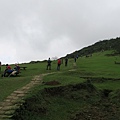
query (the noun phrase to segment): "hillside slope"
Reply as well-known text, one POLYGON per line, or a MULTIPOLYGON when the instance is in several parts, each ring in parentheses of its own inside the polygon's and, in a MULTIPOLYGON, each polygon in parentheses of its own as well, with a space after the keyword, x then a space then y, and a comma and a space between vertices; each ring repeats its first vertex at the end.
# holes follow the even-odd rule
POLYGON ((72 58, 78 55, 79 56, 84 56, 97 52, 109 50, 115 50, 115 54, 119 54, 120 52, 120 37, 118 37, 115 39, 105 40, 96 42, 95 44, 91 45, 80 50, 74 52, 70 54, 67 54, 66 57, 71 58, 72 58))

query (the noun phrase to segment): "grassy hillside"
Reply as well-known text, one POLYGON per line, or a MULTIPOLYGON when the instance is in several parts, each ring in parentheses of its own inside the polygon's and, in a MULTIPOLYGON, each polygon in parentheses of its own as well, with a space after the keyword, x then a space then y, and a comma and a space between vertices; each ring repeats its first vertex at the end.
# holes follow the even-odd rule
POLYGON ((85 47, 82 49, 76 51, 72 53, 67 55, 66 57, 72 58, 78 56, 76 55, 81 56, 85 56, 90 55, 97 52, 105 51, 110 50, 114 50, 114 53, 112 53, 113 55, 120 54, 120 37, 118 37, 113 39, 107 40, 101 40, 97 42, 96 43, 91 45, 87 47, 85 47))
POLYGON ((92 57, 80 57, 77 59, 76 66, 73 66, 74 60, 75 59, 69 59, 69 62, 67 67, 65 67, 63 63, 61 66, 61 70, 59 71, 56 70, 56 61, 52 62, 52 70, 50 71, 45 70, 46 66, 46 63, 37 64, 29 64, 28 71, 29 72, 24 73, 23 76, 30 76, 34 74, 46 73, 49 72, 54 73, 49 75, 48 75, 43 78, 43 83, 35 88, 31 90, 31 94, 28 95, 24 104, 17 110, 16 111, 13 117, 13 119, 22 120, 83 120, 90 119, 94 120, 98 119, 107 120, 112 120, 116 119, 116 120, 120 119, 120 73, 120 64, 115 64, 115 61, 120 62, 120 56, 108 56, 114 51, 103 51, 105 52, 100 52, 92 54, 92 57))

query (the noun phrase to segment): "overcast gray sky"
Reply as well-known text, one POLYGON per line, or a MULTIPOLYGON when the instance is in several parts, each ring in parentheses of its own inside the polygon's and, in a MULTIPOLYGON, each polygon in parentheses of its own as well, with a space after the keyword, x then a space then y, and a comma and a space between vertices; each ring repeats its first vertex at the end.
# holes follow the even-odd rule
POLYGON ((120 31, 120 0, 0 0, 0 61, 5 64, 30 62, 31 61, 42 60, 50 58, 57 56, 58 57, 65 56, 65 55, 88 46, 100 40, 109 39, 119 37, 120 31))

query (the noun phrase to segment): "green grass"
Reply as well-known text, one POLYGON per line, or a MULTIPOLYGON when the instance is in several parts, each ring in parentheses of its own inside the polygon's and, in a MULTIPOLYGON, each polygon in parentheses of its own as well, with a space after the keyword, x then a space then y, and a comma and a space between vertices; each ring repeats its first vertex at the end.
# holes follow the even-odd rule
POLYGON ((98 100, 96 99, 95 99, 92 101, 90 99, 86 99, 88 102, 89 103, 85 103, 87 102, 82 100, 86 98, 84 97, 87 96, 92 96, 96 98, 96 95, 92 95, 91 93, 87 93, 87 91, 85 90, 73 90, 72 85, 71 88, 68 86, 67 87, 71 89, 67 89, 66 86, 60 87, 62 86, 59 86, 59 90, 57 87, 51 88, 47 88, 37 92, 33 94, 35 95, 29 96, 29 97, 24 104, 26 106, 21 106, 21 109, 19 110, 18 111, 19 116, 15 116, 15 119, 19 119, 18 120, 23 118, 26 120, 35 120, 33 119, 40 120, 38 119, 45 120, 69 120, 72 113, 73 113, 81 108, 82 108, 86 105, 92 104, 90 103, 98 100), (57 92, 60 90, 62 92, 57 92), (50 91, 53 90, 52 92, 50 91), (27 108, 29 109, 24 109, 27 108))
POLYGON ((120 88, 120 80, 118 81, 107 81, 103 83, 93 83, 97 88, 102 89, 107 89, 114 90, 114 91, 120 88))
POLYGON ((0 79, 0 101, 2 101, 14 91, 24 86, 31 81, 31 77, 21 77, 23 78, 18 77, 16 78, 4 78, 0 79))
MULTIPOLYGON (((26 66, 28 68, 25 70, 21 70, 19 75, 17 76, 19 77, 1 77, 0 80, 0 101, 2 101, 9 95, 14 91, 18 89, 23 86, 24 86, 31 81, 34 76, 37 75, 44 73, 46 73, 59 72, 56 69, 57 65, 57 61, 53 61, 52 64, 52 70, 48 71, 50 70, 46 70, 46 67, 47 63, 45 62, 38 63, 32 64, 20 64, 21 68, 22 66, 26 66)), ((65 65, 61 65, 61 68, 63 68, 62 71, 66 71, 66 70, 70 69, 70 66, 66 67, 63 66, 65 65)), ((1 73, 3 73, 5 69, 6 66, 2 66, 1 69, 1 73)), ((11 65, 12 68, 14 68, 14 65, 11 65)))
POLYGON ((53 81, 57 81, 62 85, 74 84, 79 83, 85 81, 84 79, 80 78, 79 73, 78 74, 73 71, 69 72, 71 71, 66 71, 68 72, 60 73, 52 74, 44 77, 43 80, 44 82, 53 81))
POLYGON ((120 61, 120 57, 119 56, 106 56, 106 54, 108 54, 112 52, 113 51, 104 51, 106 52, 94 53, 93 56, 88 58, 84 57, 78 59, 76 64, 78 64, 76 68, 73 67, 74 59, 69 59, 69 62, 67 67, 65 67, 63 63, 61 66, 61 70, 57 72, 56 67, 57 61, 53 61, 52 64, 52 71, 46 70, 46 63, 27 64, 25 65, 29 68, 25 71, 22 71, 21 75, 24 77, 26 76, 31 78, 35 75, 37 74, 48 73, 52 73, 48 75, 43 77, 43 82, 44 82, 43 84, 39 85, 32 89, 30 93, 26 98, 25 106, 21 106, 21 107, 16 114, 19 114, 18 118, 22 119, 22 117, 27 120, 35 120, 33 119, 40 120, 38 119, 45 120, 72 120, 81 119, 83 118, 79 118, 79 114, 83 115, 83 117, 87 117, 84 115, 88 115, 87 112, 93 114, 93 118, 99 119, 101 114, 105 119, 109 115, 111 119, 117 119, 119 118, 120 110, 116 107, 115 106, 120 106, 118 100, 119 102, 119 94, 114 94, 120 87, 120 65, 114 64, 114 62, 116 58, 117 57, 117 61, 120 61), (90 79, 91 83, 97 90, 97 92, 90 93, 85 90, 81 90, 69 91, 68 87, 67 86, 71 85, 75 85, 86 81, 90 79), (105 89, 112 90, 110 99, 108 98, 110 102, 106 102, 107 99, 105 99, 101 98, 102 93, 99 91, 103 91, 105 89), (46 82, 50 82, 51 81, 56 81, 60 83, 59 85, 45 85, 46 82), (64 87, 62 86, 66 87, 63 90, 64 91, 62 95, 59 91, 60 87, 64 87), (50 96, 51 90, 54 92, 58 92, 57 94, 53 94, 53 92, 50 96), (111 116, 114 112, 116 112, 117 113, 113 116, 115 117, 111 116), (116 101, 115 103, 115 98, 112 96, 116 96, 117 103, 116 101), (111 113, 108 112, 110 107, 111 113), (28 106, 28 109, 23 108, 28 106), (109 107, 105 107, 108 106, 109 104, 109 107), (98 113, 95 112, 97 111, 98 113), (113 105, 114 102, 114 106, 113 105))
MULTIPOLYGON (((69 59, 67 68, 66 66, 65 68, 64 64, 61 65, 61 70, 59 71, 56 70, 57 65, 57 61, 53 61, 52 64, 52 70, 46 70, 46 67, 47 63, 45 62, 30 64, 22 64, 19 66, 25 66, 28 68, 25 70, 21 70, 20 77, 0 78, 0 93, 1 95, 0 100, 1 102, 4 98, 15 90, 28 83, 32 79, 34 75, 38 75, 44 73, 50 73, 55 72, 55 73, 44 77, 43 80, 43 81, 47 82, 48 81, 53 81, 53 80, 57 81, 61 83, 61 85, 73 84, 85 81, 85 79, 80 78, 83 77, 96 77, 115 78, 120 78, 120 65, 114 64, 114 61, 120 61, 120 57, 118 56, 106 56, 106 54, 113 52, 111 51, 106 51, 104 52, 94 53, 93 56, 88 58, 84 57, 81 58, 81 56, 77 61, 77 66, 76 71, 67 71, 75 68, 73 67, 74 59, 69 59), (6 87, 6 88, 3 87, 7 86, 6 87), (3 92, 4 91, 6 92, 3 92)), ((101 88, 105 87, 115 89, 119 88, 119 81, 118 81, 111 83, 112 82, 107 82, 103 84, 95 84, 96 86, 101 88)), ((5 67, 6 66, 2 66, 2 72, 4 71, 5 67)), ((44 87, 42 84, 41 88, 48 87, 45 85, 44 87)), ((14 65, 10 65, 12 66, 13 69, 14 67, 14 65)))
MULTIPOLYGON (((102 53, 97 53, 93 54, 93 57, 85 58, 86 57, 80 58, 82 59, 78 61, 78 66, 80 71, 81 68, 81 70, 85 70, 85 72, 89 72, 94 74, 94 76, 103 77, 103 76, 106 77, 110 78, 111 77, 116 78, 120 78, 120 73, 119 75, 120 69, 120 65, 114 64, 114 62, 116 59, 116 57, 112 56, 109 57, 104 55, 110 53, 108 52, 104 52, 102 53)), ((119 56, 117 60, 120 61, 120 57, 119 56)))

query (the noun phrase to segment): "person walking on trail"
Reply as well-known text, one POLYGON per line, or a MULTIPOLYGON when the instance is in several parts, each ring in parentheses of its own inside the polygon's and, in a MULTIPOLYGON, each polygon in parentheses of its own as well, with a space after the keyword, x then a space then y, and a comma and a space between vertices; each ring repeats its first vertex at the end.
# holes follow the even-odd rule
POLYGON ((74 63, 75 61, 75 64, 77 59, 75 55, 74 57, 74 63))
POLYGON ((51 70, 51 62, 50 57, 47 62, 47 66, 46 70, 49 70, 47 69, 51 70))
POLYGON ((59 60, 58 58, 57 65, 57 70, 60 70, 61 62, 60 58, 59 60))
POLYGON ((68 58, 65 58, 65 66, 67 66, 68 62, 68 58))

